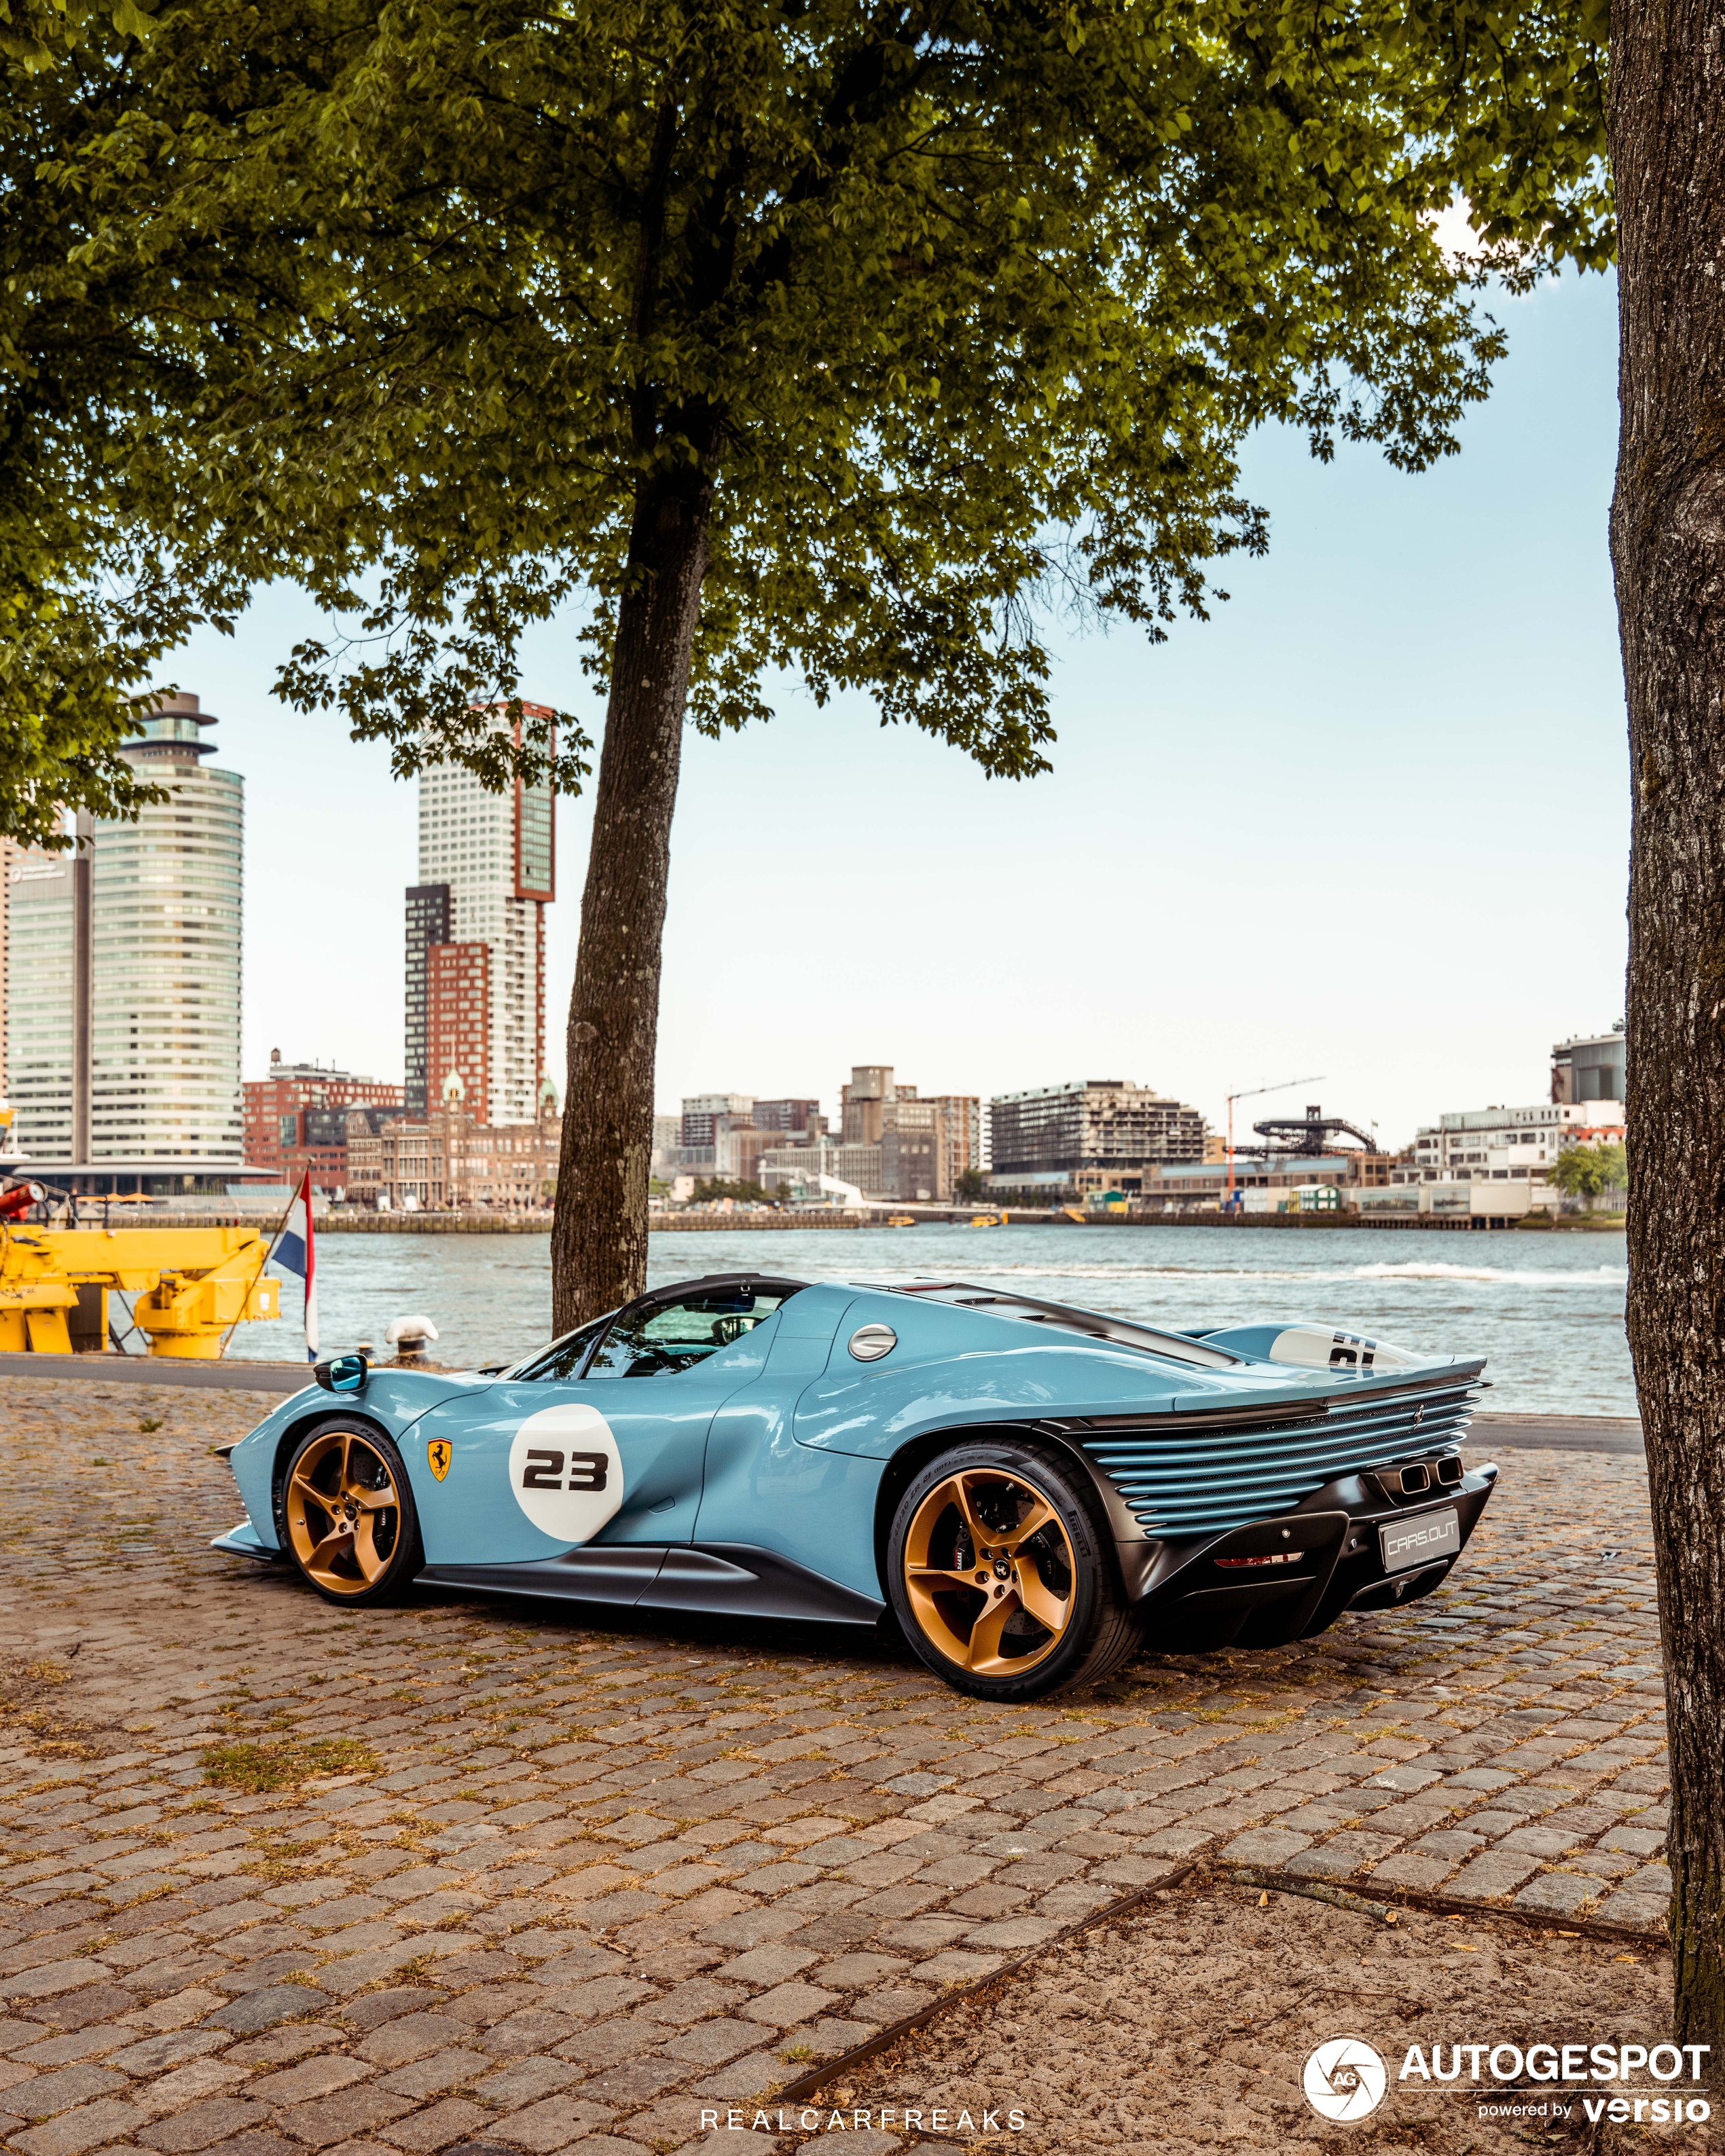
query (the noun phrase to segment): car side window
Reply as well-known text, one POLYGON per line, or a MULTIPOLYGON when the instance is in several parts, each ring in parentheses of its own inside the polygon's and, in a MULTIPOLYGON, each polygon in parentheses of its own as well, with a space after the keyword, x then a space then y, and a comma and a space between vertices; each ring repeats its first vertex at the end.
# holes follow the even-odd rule
POLYGON ((674 1373, 691 1368, 758 1326, 787 1299, 783 1294, 762 1291, 721 1289, 624 1312, 616 1317, 585 1375, 592 1379, 674 1373))
POLYGON ((611 1313, 557 1339, 547 1349, 506 1373, 514 1379, 537 1382, 571 1381, 579 1374, 581 1365, 595 1340, 603 1332, 615 1313, 611 1313))

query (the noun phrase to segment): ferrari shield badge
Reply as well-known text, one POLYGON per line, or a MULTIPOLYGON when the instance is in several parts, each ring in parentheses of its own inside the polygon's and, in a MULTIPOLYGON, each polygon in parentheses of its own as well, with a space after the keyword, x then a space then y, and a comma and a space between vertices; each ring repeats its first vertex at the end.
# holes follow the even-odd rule
POLYGON ((449 1441, 443 1440, 433 1440, 428 1445, 428 1463, 435 1479, 440 1483, 446 1476, 451 1463, 452 1450, 449 1441))

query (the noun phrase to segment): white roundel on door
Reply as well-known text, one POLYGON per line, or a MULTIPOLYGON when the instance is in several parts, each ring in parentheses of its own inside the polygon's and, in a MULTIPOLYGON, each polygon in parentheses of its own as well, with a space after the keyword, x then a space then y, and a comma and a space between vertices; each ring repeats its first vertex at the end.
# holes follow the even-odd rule
POLYGON ((511 1443, 508 1470, 511 1490, 517 1504, 536 1527, 559 1542, 578 1545, 590 1540, 619 1509, 624 1494, 623 1466, 614 1435, 602 1414, 588 1404, 567 1403, 542 1409, 522 1422, 511 1443))

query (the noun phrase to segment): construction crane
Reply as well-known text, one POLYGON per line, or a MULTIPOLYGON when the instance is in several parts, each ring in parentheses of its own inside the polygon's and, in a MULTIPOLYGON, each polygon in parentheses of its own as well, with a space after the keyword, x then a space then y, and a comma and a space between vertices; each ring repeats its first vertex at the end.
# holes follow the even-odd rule
POLYGON ((1322 1074, 1236 1091, 1227 1095, 1228 1119, 1226 1207, 1232 1209, 1235 1189, 1234 1107, 1237 1101, 1293 1089, 1297 1086, 1322 1082, 1322 1074))

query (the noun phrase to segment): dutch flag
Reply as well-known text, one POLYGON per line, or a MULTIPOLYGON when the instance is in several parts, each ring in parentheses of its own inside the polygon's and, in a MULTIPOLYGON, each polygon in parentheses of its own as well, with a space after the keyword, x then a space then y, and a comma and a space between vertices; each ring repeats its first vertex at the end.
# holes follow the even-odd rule
POLYGON ((300 1186, 284 1217, 271 1254, 284 1270, 299 1275, 304 1282, 305 1334, 308 1362, 317 1360, 317 1324, 315 1279, 315 1252, 311 1206, 311 1188, 309 1168, 303 1173, 300 1186))

